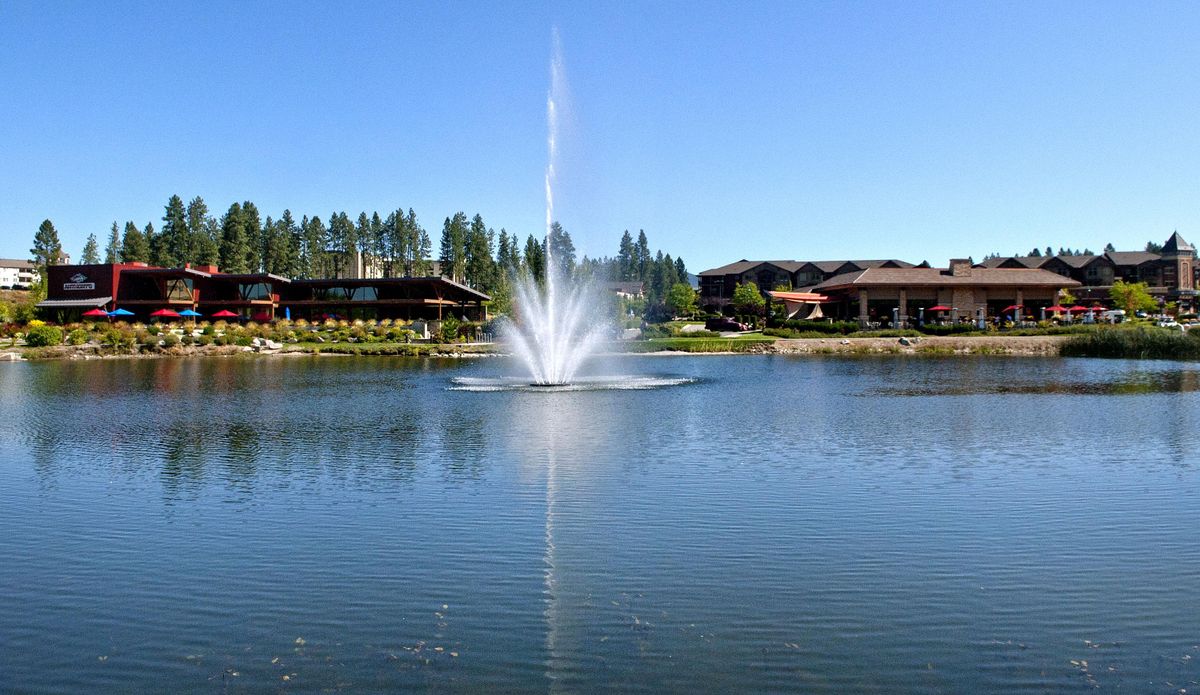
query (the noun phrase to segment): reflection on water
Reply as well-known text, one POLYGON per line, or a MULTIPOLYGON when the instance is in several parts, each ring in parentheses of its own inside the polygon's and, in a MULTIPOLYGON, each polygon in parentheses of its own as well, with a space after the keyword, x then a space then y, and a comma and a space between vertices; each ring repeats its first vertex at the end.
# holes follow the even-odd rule
POLYGON ((604 368, 652 388, 549 391, 512 384, 500 363, 318 358, 117 361, 4 365, 0 374, 0 550, 0 691, 184 691, 295 689, 306 691, 511 690, 1012 692, 1103 688, 1177 692, 1199 679, 1196 507, 1200 497, 1196 369, 1165 363, 1036 359, 854 360, 765 357, 630 358, 604 368))

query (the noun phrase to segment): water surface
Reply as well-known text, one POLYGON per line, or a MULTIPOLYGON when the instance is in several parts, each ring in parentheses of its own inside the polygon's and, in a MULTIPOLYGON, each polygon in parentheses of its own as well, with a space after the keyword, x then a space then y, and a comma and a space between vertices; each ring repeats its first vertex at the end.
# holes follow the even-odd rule
POLYGON ((1200 475, 1197 471, 1200 369, 1174 363, 1019 358, 875 359, 644 356, 597 364, 594 376, 635 375, 653 388, 558 391, 461 388, 504 378, 503 360, 447 361, 374 358, 196 359, 8 364, 0 370, 0 691, 547 691, 1058 692, 1103 688, 1176 694, 1200 681, 1200 475))

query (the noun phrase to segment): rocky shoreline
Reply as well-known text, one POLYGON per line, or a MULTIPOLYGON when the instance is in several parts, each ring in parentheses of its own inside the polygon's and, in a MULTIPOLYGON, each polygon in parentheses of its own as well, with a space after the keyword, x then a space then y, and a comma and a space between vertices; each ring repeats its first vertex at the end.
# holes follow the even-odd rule
MULTIPOLYGON (((756 344, 740 352, 721 350, 684 352, 679 350, 641 351, 615 349, 602 352, 608 355, 634 354, 667 356, 715 354, 786 355, 909 355, 940 356, 963 355, 1057 356, 1067 336, 964 336, 958 337, 884 338, 835 338, 782 339, 756 344)), ((84 360, 95 359, 156 359, 177 357, 246 356, 276 355, 281 356, 315 355, 348 357, 359 356, 400 356, 451 359, 502 356, 506 354, 501 344, 474 344, 466 345, 416 344, 396 345, 365 343, 310 345, 280 344, 264 341, 258 346, 180 345, 145 351, 116 352, 94 344, 34 348, 22 347, 0 348, 0 361, 84 360)))

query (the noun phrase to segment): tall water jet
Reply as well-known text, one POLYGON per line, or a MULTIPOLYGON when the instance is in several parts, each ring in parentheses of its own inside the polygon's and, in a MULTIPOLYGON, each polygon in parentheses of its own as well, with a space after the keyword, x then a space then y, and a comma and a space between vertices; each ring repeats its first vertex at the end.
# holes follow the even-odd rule
POLYGON ((560 40, 556 28, 552 37, 552 56, 550 64, 550 85, 546 107, 548 160, 545 173, 545 203, 544 270, 541 284, 532 270, 515 279, 517 315, 506 334, 515 354, 527 368, 532 383, 545 386, 569 384, 584 360, 599 344, 605 328, 592 313, 596 305, 589 285, 571 278, 562 263, 556 260, 554 233, 554 188, 557 172, 559 125, 559 106, 566 89, 560 40))

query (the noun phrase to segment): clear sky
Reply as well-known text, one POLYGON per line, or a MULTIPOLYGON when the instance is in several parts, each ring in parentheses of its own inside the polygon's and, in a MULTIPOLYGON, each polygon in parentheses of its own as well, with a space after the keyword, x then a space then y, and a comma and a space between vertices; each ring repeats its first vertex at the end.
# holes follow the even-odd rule
POLYGON ((218 214, 236 200, 254 200, 264 215, 351 213, 412 207, 436 241, 444 217, 459 209, 523 236, 543 229, 546 111, 552 26, 561 34, 571 107, 563 135, 557 213, 583 253, 613 256, 621 231, 645 229, 653 247, 683 256, 693 272, 742 258, 899 258, 943 264, 949 256, 1023 252, 1036 245, 1139 248, 1174 231, 1200 242, 1200 3, 1130 2, 825 2, 331 3, 35 2, 0 0, 0 256, 25 257, 40 220, 52 218, 68 251, 76 258, 89 231, 103 242, 112 220, 160 221, 168 196, 203 197, 218 214))

